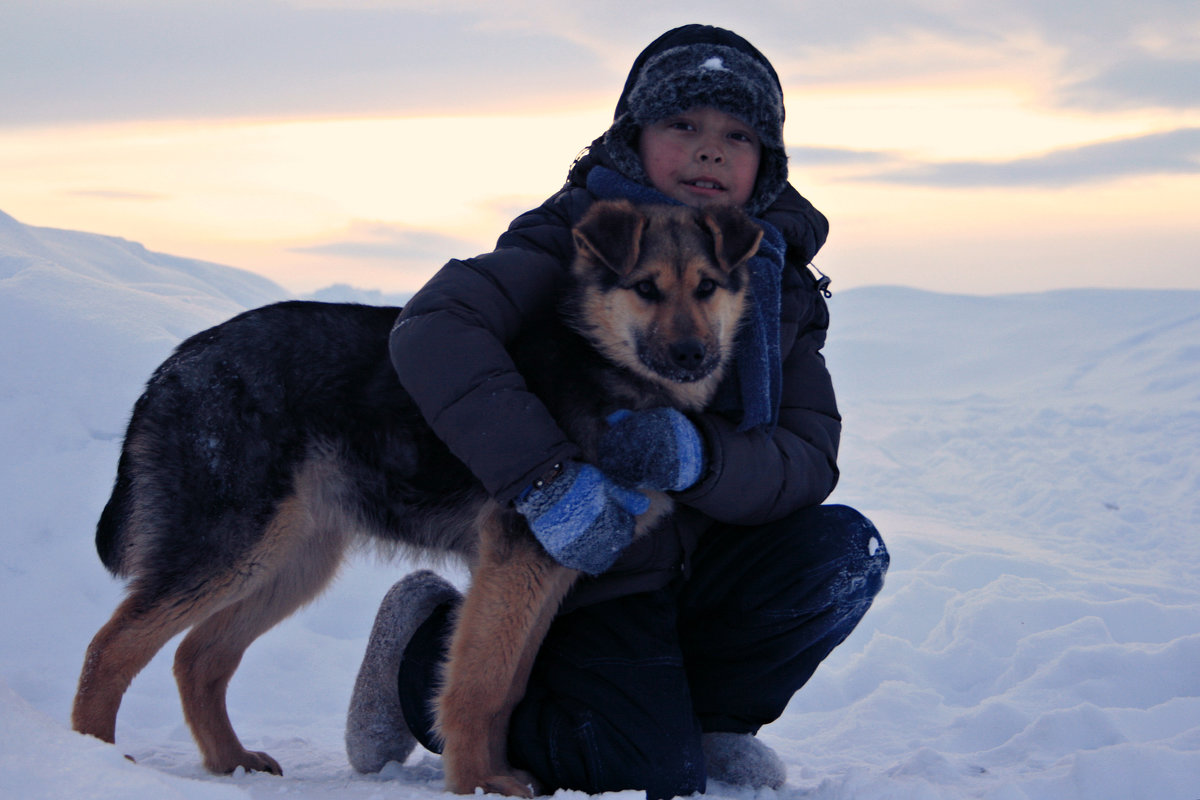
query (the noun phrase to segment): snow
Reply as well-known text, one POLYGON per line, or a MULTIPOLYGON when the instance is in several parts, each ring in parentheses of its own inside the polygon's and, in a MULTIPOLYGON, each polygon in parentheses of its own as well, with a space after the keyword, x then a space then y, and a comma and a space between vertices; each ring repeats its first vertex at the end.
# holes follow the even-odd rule
MULTIPOLYGON (((762 736, 789 764, 789 784, 774 795, 811 800, 984 798, 988 800, 1200 799, 1200 392, 1200 292, 1083 290, 985 297, 952 296, 881 286, 834 294, 829 358, 846 419, 841 485, 832 500, 858 506, 878 523, 894 559, 885 589, 862 624, 762 736)), ((0 797, 146 800, 252 798, 424 798, 442 795, 439 760, 426 753, 367 778, 349 769, 341 745, 343 715, 374 612, 387 587, 412 565, 357 558, 325 597, 252 646, 230 689, 231 714, 248 747, 270 751, 284 766, 285 776, 206 774, 183 722, 170 671, 171 645, 134 681, 119 716, 116 748, 70 732, 69 710, 85 646, 116 605, 122 588, 101 567, 92 546, 93 526, 111 485, 124 422, 146 376, 180 338, 246 308, 286 297, 284 289, 242 271, 153 253, 120 239, 30 227, 0 214, 0 452, 0 505, 6 513, 0 536, 0 788, 0 797)), ((744 800, 755 793, 717 785, 710 795, 744 800)))

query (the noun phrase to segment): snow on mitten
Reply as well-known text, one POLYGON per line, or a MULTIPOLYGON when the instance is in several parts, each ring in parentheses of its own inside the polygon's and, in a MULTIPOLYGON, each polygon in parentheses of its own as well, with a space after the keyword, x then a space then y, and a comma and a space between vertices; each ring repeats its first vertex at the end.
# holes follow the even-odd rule
POLYGON ((514 501, 514 508, 525 517, 534 535, 553 558, 562 565, 594 575, 604 572, 632 540, 635 527, 634 517, 648 510, 650 500, 643 494, 616 484, 595 467, 578 461, 567 461, 553 478, 538 482, 514 501))
POLYGON ((605 474, 625 485, 660 491, 681 491, 694 485, 702 475, 706 461, 702 437, 694 424, 682 413, 675 408, 664 407, 640 411, 620 410, 608 416, 609 429, 601 436, 598 464, 605 474))

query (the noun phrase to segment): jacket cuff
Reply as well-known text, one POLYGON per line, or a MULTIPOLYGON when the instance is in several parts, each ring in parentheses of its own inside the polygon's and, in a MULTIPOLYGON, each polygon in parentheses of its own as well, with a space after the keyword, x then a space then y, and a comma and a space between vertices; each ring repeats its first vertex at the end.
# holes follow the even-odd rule
POLYGON ((688 419, 695 425, 700 435, 704 455, 702 472, 698 479, 687 489, 671 493, 677 501, 686 505, 699 505, 706 496, 715 488, 724 466, 724 439, 708 414, 688 415, 688 419))

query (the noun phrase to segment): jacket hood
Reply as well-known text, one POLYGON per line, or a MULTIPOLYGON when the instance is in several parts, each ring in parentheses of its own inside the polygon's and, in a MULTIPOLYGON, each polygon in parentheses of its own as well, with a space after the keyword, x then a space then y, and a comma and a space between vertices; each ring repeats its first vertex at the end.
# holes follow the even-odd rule
POLYGON ((726 46, 740 51, 756 60, 764 67, 782 97, 782 88, 777 74, 767 58, 747 40, 732 31, 709 25, 689 24, 667 31, 648 45, 635 60, 628 75, 614 113, 614 121, 629 111, 629 96, 648 60, 668 50, 684 46, 701 44, 726 46))
POLYGON ((771 63, 752 45, 734 32, 708 25, 693 24, 676 28, 661 35, 642 51, 633 64, 617 104, 613 124, 602 138, 608 161, 623 174, 640 183, 649 184, 637 150, 642 127, 696 105, 712 106, 741 119, 756 130, 762 145, 759 169, 754 191, 745 208, 755 216, 767 208, 787 184, 787 157, 782 138, 784 108, 781 83, 771 63))

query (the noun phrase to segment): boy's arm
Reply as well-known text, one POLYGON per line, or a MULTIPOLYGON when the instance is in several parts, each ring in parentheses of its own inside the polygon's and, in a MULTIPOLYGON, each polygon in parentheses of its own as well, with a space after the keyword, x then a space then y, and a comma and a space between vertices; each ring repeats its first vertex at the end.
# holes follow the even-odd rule
POLYGON ((500 239, 496 250, 475 258, 448 262, 411 300, 399 317, 389 342, 392 361, 401 382, 437 435, 500 502, 509 502, 552 464, 578 456, 578 448, 569 441, 539 399, 528 391, 506 348, 530 317, 545 313, 555 301, 571 256, 570 224, 575 208, 584 198, 556 196, 542 207, 519 217, 500 239))
POLYGON ((705 440, 709 468, 697 484, 678 494, 678 499, 717 520, 734 524, 759 524, 783 517, 801 507, 822 503, 834 489, 839 475, 836 461, 842 425, 830 376, 821 353, 829 324, 828 308, 806 267, 826 240, 829 224, 824 216, 789 185, 763 217, 779 228, 788 241, 792 280, 800 279, 802 286, 791 285, 801 303, 800 323, 782 369, 783 382, 779 423, 773 434, 759 430, 739 433, 736 423, 716 414, 702 414, 694 418, 705 440))
POLYGON ((788 244, 790 260, 802 269, 813 260, 827 238, 830 227, 827 218, 789 183, 770 207, 763 213, 762 218, 780 230, 788 244))
POLYGON ((816 325, 800 334, 783 368, 784 383, 779 422, 773 434, 760 429, 738 432, 737 423, 710 412, 693 418, 704 437, 708 461, 706 473, 696 485, 678 495, 678 500, 722 522, 745 525, 762 524, 785 516, 802 507, 822 503, 836 485, 839 474, 836 462, 841 426, 830 377, 819 351, 825 340, 825 325, 816 325))

